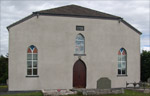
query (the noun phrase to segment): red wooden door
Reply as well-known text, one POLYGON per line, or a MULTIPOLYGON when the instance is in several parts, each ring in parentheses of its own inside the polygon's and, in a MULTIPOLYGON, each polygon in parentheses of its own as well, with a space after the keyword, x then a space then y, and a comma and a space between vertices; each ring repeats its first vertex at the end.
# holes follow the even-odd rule
POLYGON ((75 62, 77 63, 74 64, 73 71, 73 87, 76 88, 85 88, 86 86, 86 66, 83 61, 79 60, 75 62))

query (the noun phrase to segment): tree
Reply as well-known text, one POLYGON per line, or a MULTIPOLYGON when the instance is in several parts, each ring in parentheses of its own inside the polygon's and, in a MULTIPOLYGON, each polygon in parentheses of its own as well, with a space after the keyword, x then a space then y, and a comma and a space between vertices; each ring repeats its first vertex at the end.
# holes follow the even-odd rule
POLYGON ((150 78, 150 51, 145 51, 143 50, 141 54, 141 79, 143 82, 147 81, 148 78, 150 78))
POLYGON ((8 79, 8 54, 5 58, 2 54, 0 57, 0 84, 6 84, 6 80, 8 79))

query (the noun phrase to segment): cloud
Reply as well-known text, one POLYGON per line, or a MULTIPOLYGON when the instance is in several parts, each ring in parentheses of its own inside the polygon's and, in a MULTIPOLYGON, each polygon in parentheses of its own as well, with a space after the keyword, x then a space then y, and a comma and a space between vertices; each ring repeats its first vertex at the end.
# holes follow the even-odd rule
POLYGON ((150 47, 143 47, 142 50, 150 51, 150 47))
POLYGON ((78 5, 92 9, 107 13, 122 17, 123 18, 132 25, 136 28, 143 33, 141 37, 141 49, 148 45, 149 45, 149 30, 150 32, 149 24, 150 20, 149 19, 149 15, 150 11, 149 6, 149 0, 132 0, 128 1, 124 0, 111 0, 101 1, 93 0, 95 1, 83 0, 76 0, 78 1, 66 0, 57 1, 51 0, 53 1, 45 0, 23 0, 25 1, 19 0, 21 1, 15 0, 11 0, 7 1, 1 1, 1 9, 0 13, 1 17, 0 24, 1 22, 0 30, 1 28, 1 52, 0 54, 4 54, 8 53, 8 32, 6 28, 9 25, 23 18, 28 15, 32 14, 32 12, 53 8, 66 5, 74 4, 78 5))

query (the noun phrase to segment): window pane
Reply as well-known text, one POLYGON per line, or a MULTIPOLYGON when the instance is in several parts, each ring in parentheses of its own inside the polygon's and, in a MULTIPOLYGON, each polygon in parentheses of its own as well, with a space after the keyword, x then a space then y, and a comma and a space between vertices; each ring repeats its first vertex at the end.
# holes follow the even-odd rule
POLYGON ((33 67, 37 67, 37 61, 33 61, 33 67))
POLYGON ((122 69, 122 74, 126 74, 126 70, 124 69, 122 69))
POLYGON ((33 50, 35 47, 36 46, 32 45, 29 47, 33 50))
POLYGON ((125 70, 126 66, 126 62, 122 62, 122 68, 124 68, 125 70))
POLYGON ((33 75, 37 75, 37 69, 33 69, 33 75))
POLYGON ((33 60, 37 60, 37 54, 33 54, 33 60))
POLYGON ((83 42, 79 41, 81 42, 76 42, 77 44, 75 50, 76 54, 84 54, 84 42, 83 42))
POLYGON ((27 68, 31 68, 32 66, 32 61, 27 61, 27 68))
POLYGON ((27 60, 32 60, 32 54, 27 54, 27 60))
POLYGON ((75 52, 77 54, 84 54, 84 37, 80 34, 78 34, 76 38, 76 43, 75 41, 76 45, 75 52))
POLYGON ((121 55, 118 55, 118 61, 121 61, 121 55))
POLYGON ((32 75, 32 69, 27 69, 27 75, 32 75))
POLYGON ((84 26, 76 26, 76 30, 80 31, 84 31, 84 26))
POLYGON ((80 46, 84 46, 84 41, 81 41, 80 44, 80 46))
POLYGON ((81 42, 80 41, 76 41, 76 46, 80 46, 81 44, 81 42))
POLYGON ((84 53, 84 47, 82 46, 80 46, 80 49, 81 53, 84 53))
POLYGON ((118 69, 118 74, 121 74, 121 69, 118 69))
POLYGON ((76 40, 84 40, 83 36, 80 34, 78 34, 76 38, 76 40))
POLYGON ((121 69, 121 62, 118 62, 118 68, 121 69))
POLYGON ((126 61, 126 55, 122 55, 122 61, 126 61))

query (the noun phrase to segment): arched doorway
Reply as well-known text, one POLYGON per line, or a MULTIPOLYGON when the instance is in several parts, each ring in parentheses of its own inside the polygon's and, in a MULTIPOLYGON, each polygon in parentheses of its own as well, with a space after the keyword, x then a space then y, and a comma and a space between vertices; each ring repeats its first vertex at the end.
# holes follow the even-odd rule
POLYGON ((76 88, 86 88, 86 66, 84 62, 80 59, 76 61, 73 67, 73 87, 76 88))

